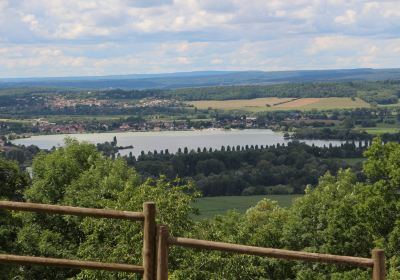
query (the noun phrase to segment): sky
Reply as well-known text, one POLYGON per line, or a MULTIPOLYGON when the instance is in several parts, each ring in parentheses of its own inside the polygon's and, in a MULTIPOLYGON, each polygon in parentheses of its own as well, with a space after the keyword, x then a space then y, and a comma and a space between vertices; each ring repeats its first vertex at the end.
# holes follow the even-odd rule
POLYGON ((143 73, 158 73, 207 70, 256 70, 271 71, 309 69, 374 68, 400 68, 400 1, 320 0, 127 0, 0 0, 0 77, 76 76, 87 75, 109 75, 143 73))

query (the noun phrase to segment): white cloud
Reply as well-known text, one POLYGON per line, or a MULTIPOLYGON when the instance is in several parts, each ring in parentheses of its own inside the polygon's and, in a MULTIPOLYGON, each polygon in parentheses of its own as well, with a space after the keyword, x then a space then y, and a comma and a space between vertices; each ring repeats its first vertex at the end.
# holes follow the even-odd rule
POLYGON ((14 1, 0 0, 0 76, 22 76, 43 75, 148 73, 158 71, 185 71, 211 69, 257 69, 264 70, 361 67, 372 65, 379 67, 399 67, 400 10, 398 1, 330 0, 323 1, 305 0, 250 0, 246 1, 238 0, 89 0, 56 0, 14 1))
POLYGON ((353 10, 346 10, 345 14, 340 16, 338 16, 333 20, 337 23, 346 25, 355 23, 356 21, 356 17, 357 13, 353 10))

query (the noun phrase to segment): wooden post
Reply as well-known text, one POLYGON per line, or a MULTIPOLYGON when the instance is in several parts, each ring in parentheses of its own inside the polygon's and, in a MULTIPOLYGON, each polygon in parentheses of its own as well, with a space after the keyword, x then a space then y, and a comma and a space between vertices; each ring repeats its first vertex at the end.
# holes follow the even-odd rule
POLYGON ((159 227, 158 234, 158 238, 157 259, 157 280, 168 280, 168 250, 169 252, 168 245, 169 232, 167 226, 162 225, 160 226, 159 227))
POLYGON ((143 204, 144 222, 144 229, 143 252, 143 265, 144 269, 143 280, 154 280, 155 276, 155 253, 156 231, 156 225, 155 221, 156 209, 154 202, 146 202, 143 204))
POLYGON ((373 270, 373 280, 385 280, 386 278, 386 274, 385 259, 384 250, 380 249, 376 249, 372 250, 372 258, 374 263, 373 270))

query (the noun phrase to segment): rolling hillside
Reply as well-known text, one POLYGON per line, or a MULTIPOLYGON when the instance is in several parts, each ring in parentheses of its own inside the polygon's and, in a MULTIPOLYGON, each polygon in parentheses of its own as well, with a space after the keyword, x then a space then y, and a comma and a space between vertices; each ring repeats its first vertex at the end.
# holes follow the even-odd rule
POLYGON ((376 69, 364 68, 362 69, 315 70, 285 71, 266 72, 260 71, 205 71, 178 73, 152 74, 143 74, 102 76, 63 77, 25 78, 6 78, 0 79, 0 88, 15 87, 49 87, 82 88, 99 89, 112 88, 135 89, 157 89, 213 86, 234 85, 259 84, 271 84, 293 82, 336 81, 365 80, 373 81, 377 80, 400 79, 400 69, 376 69))

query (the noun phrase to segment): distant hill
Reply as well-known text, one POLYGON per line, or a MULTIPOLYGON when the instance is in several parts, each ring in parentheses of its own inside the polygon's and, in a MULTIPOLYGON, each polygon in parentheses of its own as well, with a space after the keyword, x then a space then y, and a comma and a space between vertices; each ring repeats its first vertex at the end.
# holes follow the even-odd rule
POLYGON ((266 72, 260 71, 207 71, 153 74, 143 74, 98 76, 66 77, 38 78, 14 78, 0 79, 0 88, 27 87, 52 87, 71 88, 94 89, 108 89, 112 88, 131 89, 160 89, 177 88, 234 85, 265 84, 287 83, 296 82, 335 81, 366 80, 373 81, 392 79, 400 79, 400 68, 392 69, 379 69, 364 68, 360 69, 317 70, 283 71, 266 72))

